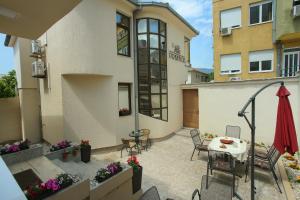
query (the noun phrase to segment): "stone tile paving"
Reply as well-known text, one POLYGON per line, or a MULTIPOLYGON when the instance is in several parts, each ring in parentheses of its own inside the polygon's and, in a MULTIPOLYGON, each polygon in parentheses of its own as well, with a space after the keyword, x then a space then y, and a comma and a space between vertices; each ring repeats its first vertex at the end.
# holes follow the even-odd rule
MULTIPOLYGON (((191 199, 191 195, 195 188, 199 188, 202 175, 206 174, 207 157, 207 153, 201 152, 200 156, 194 155, 193 161, 189 161, 193 148, 192 140, 189 136, 189 130, 184 129, 177 132, 176 135, 165 141, 154 143, 148 151, 144 151, 137 156, 143 168, 143 183, 142 188, 144 191, 154 185, 157 186, 162 199, 171 198, 178 200, 186 200, 191 199)), ((257 191, 256 200, 266 200, 270 199, 275 200, 285 200, 286 198, 285 194, 280 194, 270 173, 262 171, 256 170, 256 185, 257 191)), ((126 162, 127 158, 125 149, 123 153, 123 158, 120 158, 120 151, 108 153, 95 153, 92 158, 99 161, 105 161, 105 163, 116 161, 126 162)), ((243 178, 237 180, 237 190, 244 200, 250 199, 250 180, 246 184, 243 178)), ((228 178, 228 176, 220 172, 214 172, 214 176, 224 179, 228 178)), ((279 186, 283 189, 282 185, 279 186)))

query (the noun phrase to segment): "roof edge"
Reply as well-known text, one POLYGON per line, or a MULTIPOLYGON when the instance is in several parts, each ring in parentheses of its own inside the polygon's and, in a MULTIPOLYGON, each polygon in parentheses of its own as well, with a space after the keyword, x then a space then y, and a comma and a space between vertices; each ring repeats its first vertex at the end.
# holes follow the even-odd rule
POLYGON ((137 6, 155 6, 162 7, 167 9, 173 14, 189 28, 197 35, 198 35, 201 33, 195 28, 185 19, 176 11, 169 5, 169 3, 156 2, 150 1, 152 2, 139 2, 135 0, 127 0, 137 6))

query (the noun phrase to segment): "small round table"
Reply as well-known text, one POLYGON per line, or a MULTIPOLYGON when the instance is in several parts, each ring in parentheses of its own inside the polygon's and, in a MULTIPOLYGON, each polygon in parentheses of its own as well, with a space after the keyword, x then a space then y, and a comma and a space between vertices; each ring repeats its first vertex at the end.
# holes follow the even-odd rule
MULTIPOLYGON (((230 153, 234 159, 233 160, 233 167, 235 167, 235 161, 238 160, 242 162, 246 160, 247 158, 247 143, 237 138, 227 137, 217 137, 213 139, 212 139, 209 145, 208 146, 208 150, 218 151, 223 152, 230 153), (222 148, 220 147, 222 144, 220 140, 222 139, 233 140, 233 143, 231 144, 225 144, 226 148, 222 148)), ((233 193, 238 199, 242 199, 238 193, 236 193, 235 188, 235 174, 232 176, 234 177, 233 184, 233 193)))
POLYGON ((141 150, 139 142, 140 140, 139 138, 145 134, 140 130, 136 130, 138 131, 132 131, 129 135, 130 137, 134 137, 135 139, 136 147, 138 151, 138 153, 141 153, 141 150))

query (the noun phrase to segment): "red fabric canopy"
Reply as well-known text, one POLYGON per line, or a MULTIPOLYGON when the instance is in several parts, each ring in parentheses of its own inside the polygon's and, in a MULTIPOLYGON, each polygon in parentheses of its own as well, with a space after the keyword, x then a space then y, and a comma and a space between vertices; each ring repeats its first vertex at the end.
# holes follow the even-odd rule
POLYGON ((290 154, 294 155, 294 153, 298 151, 298 146, 297 139, 294 122, 292 111, 288 97, 291 93, 283 86, 281 86, 276 95, 279 97, 278 109, 277 114, 277 120, 275 133, 274 144, 275 148, 282 154, 286 152, 290 153, 290 154))

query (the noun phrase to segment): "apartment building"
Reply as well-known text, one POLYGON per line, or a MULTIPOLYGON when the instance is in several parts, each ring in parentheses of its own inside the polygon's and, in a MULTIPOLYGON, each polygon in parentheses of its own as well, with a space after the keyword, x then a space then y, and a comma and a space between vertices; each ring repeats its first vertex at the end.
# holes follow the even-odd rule
POLYGON ((286 1, 268 0, 261 1, 255 0, 247 0, 243 1, 237 0, 213 0, 213 22, 214 52, 214 73, 215 81, 229 81, 236 80, 259 79, 271 78, 281 76, 295 75, 297 70, 290 73, 286 69, 290 67, 285 65, 284 48, 290 48, 290 45, 297 47, 297 36, 299 33, 298 27, 300 19, 293 12, 297 1, 290 0, 286 1), (292 33, 293 36, 286 38, 281 35, 292 33), (283 47, 282 42, 290 44, 283 47), (285 26, 288 26, 287 33, 285 30, 285 26))
MULTIPOLYGON (((186 81, 189 63, 189 41, 199 33, 166 3, 140 3, 128 0, 91 0, 89 1, 81 1, 71 12, 55 24, 45 33, 39 39, 44 50, 44 55, 36 60, 42 61, 46 68, 45 76, 38 76, 41 102, 42 138, 52 144, 64 138, 77 142, 83 139, 90 140, 93 149, 121 145, 121 138, 128 138, 130 132, 138 128, 150 128, 152 138, 162 138, 182 127, 182 93, 180 87, 186 81)), ((11 46, 17 48, 19 38, 11 46)), ((20 64, 23 69, 32 67, 20 64)))

